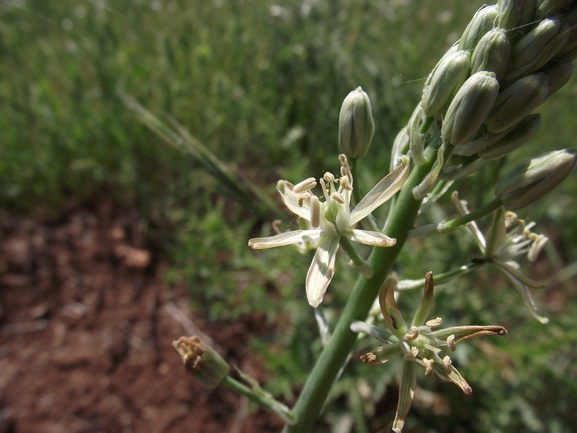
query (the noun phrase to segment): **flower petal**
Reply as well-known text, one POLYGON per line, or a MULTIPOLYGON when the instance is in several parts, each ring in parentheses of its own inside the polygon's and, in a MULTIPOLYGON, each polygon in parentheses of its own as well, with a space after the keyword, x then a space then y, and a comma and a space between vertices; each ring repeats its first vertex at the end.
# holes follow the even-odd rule
MULTIPOLYGON (((482 233, 479 229, 475 221, 473 221, 465 225, 473 237, 479 248, 484 256, 486 248, 486 242, 484 237, 482 233)), ((467 202, 459 199, 458 191, 454 191, 452 194, 451 199, 456 209, 461 216, 464 216, 470 213, 467 207, 467 202)))
POLYGON ((399 338, 402 339, 407 330, 407 326, 400 311, 396 305, 394 294, 394 290, 397 283, 397 280, 393 278, 387 278, 381 286, 378 299, 383 316, 391 332, 399 338))
POLYGON ((487 232, 486 242, 487 242, 485 254, 489 258, 494 256, 501 252, 505 246, 507 237, 505 221, 505 210, 502 206, 494 212, 492 224, 487 232))
POLYGON ((401 372, 399 395, 396 413, 392 428, 393 432, 397 433, 401 433, 403 429, 405 421, 413 401, 414 393, 416 385, 417 370, 416 372, 417 365, 413 362, 403 362, 403 366, 401 372))
POLYGON ((472 393, 472 389, 465 379, 461 375, 456 368, 451 365, 449 368, 451 369, 450 373, 446 373, 444 366, 439 364, 435 362, 433 365, 433 371, 442 379, 446 381, 452 382, 459 386, 466 395, 470 395, 472 393))
POLYGON ((373 210, 387 201, 399 191, 404 184, 409 174, 409 159, 405 156, 401 156, 401 165, 399 165, 379 182, 357 205, 351 213, 350 225, 352 226, 373 212, 373 210))
POLYGON ((412 320, 411 326, 419 326, 424 325, 430 313, 433 303, 434 283, 433 276, 432 272, 428 272, 425 277, 424 290, 423 296, 412 320))
POLYGON ((315 308, 321 303, 329 284, 333 277, 335 265, 336 256, 339 246, 339 237, 330 237, 320 244, 316 252, 306 277, 306 291, 309 304, 315 308))
POLYGON ((323 230, 317 229, 315 230, 298 230, 286 232, 270 237, 249 239, 248 246, 255 249, 264 249, 295 244, 301 242, 309 242, 321 238, 323 230))
POLYGON ((361 229, 353 229, 347 233, 346 237, 355 242, 362 243, 362 244, 380 247, 390 247, 396 244, 396 238, 391 238, 380 232, 360 230, 361 229))
POLYGON ((294 192, 294 185, 289 182, 284 180, 280 180, 277 184, 277 189, 279 192, 284 203, 290 211, 294 213, 305 220, 310 221, 310 211, 309 204, 305 201, 302 202, 302 207, 299 203, 299 196, 301 195, 294 192))
POLYGON ((451 335, 455 336, 454 344, 455 344, 475 338, 487 335, 506 335, 507 331, 504 327, 495 325, 483 326, 470 325, 466 326, 460 326, 441 329, 432 332, 433 335, 440 340, 446 340, 451 335))
POLYGON ((530 292, 528 287, 520 282, 515 276, 510 273, 504 268, 498 267, 498 268, 506 277, 509 281, 514 287, 521 298, 523 302, 531 314, 540 322, 544 324, 547 324, 549 320, 547 317, 541 316, 537 313, 536 305, 530 292))
POLYGON ((534 289, 541 289, 546 287, 546 285, 540 282, 531 279, 518 270, 518 264, 512 261, 504 262, 496 258, 493 258, 492 262, 506 274, 509 274, 516 279, 521 283, 530 287, 534 289))

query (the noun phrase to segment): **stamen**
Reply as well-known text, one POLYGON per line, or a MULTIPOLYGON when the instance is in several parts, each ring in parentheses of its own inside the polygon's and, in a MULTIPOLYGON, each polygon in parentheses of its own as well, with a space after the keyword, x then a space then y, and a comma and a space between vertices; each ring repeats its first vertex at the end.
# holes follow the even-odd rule
POLYGON ((309 201, 310 200, 312 196, 310 193, 306 192, 305 192, 298 197, 298 203, 299 207, 302 207, 305 201, 309 201))
POLYGON ((419 336, 419 332, 417 327, 416 326, 412 326, 410 330, 410 331, 405 334, 405 338, 408 340, 414 340, 419 336))
POLYGON ((434 328, 440 326, 442 323, 442 318, 438 317, 437 318, 429 320, 425 323, 425 325, 431 328, 434 328))
POLYGON ((452 371, 452 361, 451 359, 448 355, 443 358, 443 365, 445 370, 447 374, 450 374, 452 371))
POLYGON ((313 188, 317 185, 315 178, 311 177, 307 179, 306 179, 299 183, 294 186, 293 191, 295 194, 299 194, 309 190, 313 188))
POLYGON ((345 202, 344 198, 340 193, 336 192, 334 192, 331 196, 332 198, 341 204, 344 204, 345 202))
POLYGON ((410 352, 409 352, 404 355, 404 359, 408 361, 408 360, 412 360, 416 358, 418 355, 418 349, 415 347, 411 347, 410 352))
POLYGON ((433 367, 433 361, 426 358, 423 358, 422 360, 425 367, 425 374, 426 376, 430 376, 434 374, 433 367))
POLYGON ((320 226, 321 212, 320 202, 319 201, 317 197, 313 195, 310 199, 310 222, 312 227, 316 229, 320 226))
POLYGON ((325 172, 323 179, 328 182, 332 182, 331 183, 335 181, 335 176, 331 173, 329 172, 325 172))
POLYGON ((369 365, 373 365, 374 361, 376 361, 377 358, 376 355, 371 352, 365 354, 360 357, 361 360, 369 365))
POLYGON ((456 349, 455 340, 455 336, 456 335, 452 334, 447 338, 447 344, 448 346, 451 351, 455 351, 456 349))
POLYGON ((274 220, 271 225, 274 232, 278 234, 282 233, 281 232, 280 228, 281 220, 277 219, 278 220, 274 220))
POLYGON ((348 176, 344 176, 340 178, 339 182, 341 187, 350 191, 353 189, 348 176))

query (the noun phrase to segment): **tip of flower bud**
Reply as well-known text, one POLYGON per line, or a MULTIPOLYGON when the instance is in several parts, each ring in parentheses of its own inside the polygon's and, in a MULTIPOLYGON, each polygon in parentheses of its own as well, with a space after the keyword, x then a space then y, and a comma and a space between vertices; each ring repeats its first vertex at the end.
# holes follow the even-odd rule
POLYGON ((349 93, 343 102, 339 117, 339 127, 338 140, 340 151, 351 159, 361 158, 365 156, 367 152, 373 137, 375 129, 369 97, 359 86, 357 89, 349 93))

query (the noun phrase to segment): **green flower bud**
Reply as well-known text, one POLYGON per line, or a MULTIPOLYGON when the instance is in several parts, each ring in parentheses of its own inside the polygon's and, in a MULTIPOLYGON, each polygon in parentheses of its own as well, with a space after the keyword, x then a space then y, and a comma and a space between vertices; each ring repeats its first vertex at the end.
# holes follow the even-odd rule
POLYGON ((509 132, 507 131, 497 134, 487 131, 486 126, 482 126, 478 134, 476 134, 472 140, 460 145, 454 147, 451 156, 465 156, 467 157, 475 155, 497 142, 509 132))
POLYGON ((453 99, 447 111, 441 130, 443 138, 455 146, 469 141, 477 132, 482 125, 495 102, 499 92, 499 84, 493 72, 481 71, 474 74, 466 80, 453 99))
POLYGON ((570 79, 572 75, 574 67, 572 61, 567 61, 558 63, 549 66, 541 71, 547 76, 548 89, 546 99, 566 84, 570 79))
POLYGON ((441 118, 453 97, 457 91, 465 81, 469 75, 470 65, 470 53, 467 51, 459 50, 454 52, 450 52, 445 55, 434 68, 429 77, 423 91, 422 102, 422 107, 426 115, 430 117, 441 118))
POLYGON ((505 79, 506 83, 510 83, 520 77, 537 70, 543 66, 559 52, 568 40, 570 29, 569 25, 565 24, 558 18, 548 18, 539 22, 537 26, 530 31, 517 42, 513 48, 511 73, 505 79))
POLYGON ((492 160, 502 158, 524 144, 536 134, 541 125, 541 114, 533 114, 527 116, 509 132, 494 144, 479 152, 479 155, 488 160, 492 160))
POLYGON ((458 47, 459 50, 473 50, 483 35, 493 28, 497 18, 499 9, 495 3, 494 5, 485 5, 478 10, 467 26, 459 42, 458 47))
POLYGON ((561 12, 569 6, 572 0, 536 0, 536 9, 534 19, 539 20, 549 17, 553 16, 561 12))
POLYGON ((526 207, 547 194, 557 186, 571 173, 577 162, 577 149, 564 149, 556 151, 548 152, 526 161, 519 165, 496 186, 495 193, 508 210, 514 210, 526 207))
POLYGON ((542 73, 537 73, 523 77, 501 91, 490 113, 485 122, 488 131, 495 133, 503 132, 514 126, 521 121, 524 117, 532 112, 546 97, 548 88, 547 79, 546 75, 542 73))
POLYGON ((471 61, 471 72, 473 73, 484 70, 494 72, 498 81, 502 80, 507 71, 511 57, 511 45, 505 30, 500 28, 494 28, 482 37, 474 50, 471 61))
POLYGON ((357 89, 349 93, 345 99, 342 105, 339 118, 339 130, 338 139, 340 152, 344 154, 350 159, 362 158, 366 155, 374 134, 375 129, 369 97, 359 86, 357 89))
POLYGON ((213 349, 209 346, 205 345, 197 335, 192 337, 182 337, 177 341, 173 342, 173 346, 180 355, 188 373, 191 374, 196 381, 205 388, 212 389, 216 388, 229 373, 229 369, 228 365, 220 355, 213 349))
POLYGON ((498 0, 499 11, 498 26, 505 29, 513 29, 528 23, 532 22, 535 8, 535 0, 498 0))

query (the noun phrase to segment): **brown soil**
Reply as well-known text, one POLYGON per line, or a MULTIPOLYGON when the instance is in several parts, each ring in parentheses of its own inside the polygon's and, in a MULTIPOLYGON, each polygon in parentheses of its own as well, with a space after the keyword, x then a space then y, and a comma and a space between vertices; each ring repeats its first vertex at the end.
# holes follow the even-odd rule
POLYGON ((120 432, 145 433, 277 432, 283 424, 275 417, 248 405, 247 401, 221 386, 211 392, 201 388, 184 371, 181 361, 171 345, 178 337, 204 331, 231 363, 242 364, 242 369, 262 380, 264 373, 260 362, 246 351, 250 336, 264 325, 260 317, 247 317, 231 326, 208 324, 190 312, 184 288, 168 288, 163 279, 164 263, 159 263, 143 234, 142 222, 136 212, 122 211, 109 204, 102 204, 93 209, 77 209, 68 213, 58 223, 45 223, 5 216, 0 219, 1 236, 0 241, 0 433, 120 432))

